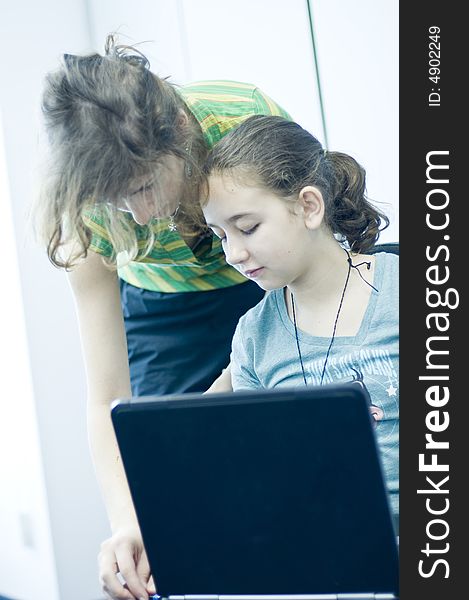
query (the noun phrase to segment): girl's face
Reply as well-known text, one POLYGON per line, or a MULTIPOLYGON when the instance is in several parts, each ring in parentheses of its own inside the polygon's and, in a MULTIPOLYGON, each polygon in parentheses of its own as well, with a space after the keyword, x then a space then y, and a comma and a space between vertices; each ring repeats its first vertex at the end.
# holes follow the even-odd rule
POLYGON ((242 184, 227 175, 210 175, 209 180, 209 199, 203 210, 206 221, 217 237, 221 239, 227 262, 248 278, 253 280, 263 289, 268 290, 280 288, 299 281, 308 271, 311 260, 311 232, 306 226, 301 209, 290 200, 280 198, 272 192, 256 185, 242 184))
POLYGON ((134 181, 130 192, 116 203, 116 207, 120 210, 131 213, 136 223, 140 225, 145 225, 153 218, 166 218, 175 212, 181 200, 184 189, 184 160, 173 155, 167 155, 161 162, 156 172, 150 176, 134 181))

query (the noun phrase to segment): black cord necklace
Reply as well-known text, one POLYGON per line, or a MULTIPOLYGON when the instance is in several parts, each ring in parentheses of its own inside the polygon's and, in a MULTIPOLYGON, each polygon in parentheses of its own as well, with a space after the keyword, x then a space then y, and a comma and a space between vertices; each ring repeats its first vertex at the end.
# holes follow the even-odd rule
MULTIPOLYGON (((334 324, 332 336, 327 350, 325 359, 322 370, 320 381, 320 385, 322 385, 329 356, 335 337, 337 325, 343 303, 344 298, 347 288, 352 268, 355 268, 363 281, 377 292, 378 292, 377 288, 364 279, 358 267, 365 264, 369 271, 371 267, 371 262, 364 261, 356 265, 352 265, 352 259, 348 250, 344 249, 347 255, 348 268, 346 278, 334 324)), ((290 291, 291 300, 293 321, 298 355, 302 371, 303 379, 305 386, 307 385, 306 377, 302 355, 299 342, 298 329, 297 325, 295 305, 293 293, 290 291)))

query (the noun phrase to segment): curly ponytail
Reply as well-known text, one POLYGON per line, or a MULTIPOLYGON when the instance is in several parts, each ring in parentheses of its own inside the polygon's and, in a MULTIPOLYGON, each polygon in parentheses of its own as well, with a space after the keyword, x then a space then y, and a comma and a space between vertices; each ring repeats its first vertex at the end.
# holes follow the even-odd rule
POLYGON ((389 225, 388 217, 376 209, 368 200, 365 195, 366 185, 366 177, 365 170, 352 156, 339 152, 327 152, 324 159, 329 163, 331 174, 331 193, 332 201, 326 212, 326 222, 332 231, 346 239, 351 250, 355 252, 365 252, 372 248, 378 239, 381 230, 389 225))

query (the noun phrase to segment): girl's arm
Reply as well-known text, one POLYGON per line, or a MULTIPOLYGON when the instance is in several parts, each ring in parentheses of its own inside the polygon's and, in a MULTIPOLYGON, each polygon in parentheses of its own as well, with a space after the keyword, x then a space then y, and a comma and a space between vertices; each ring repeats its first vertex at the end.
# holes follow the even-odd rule
POLYGON ((88 386, 88 425, 91 450, 97 476, 103 495, 113 536, 102 544, 99 560, 101 582, 106 593, 114 599, 148 598, 146 586, 149 575, 149 569, 111 421, 110 414, 110 404, 115 398, 131 396, 130 380, 125 332, 121 307, 117 273, 104 265, 99 255, 89 252, 85 260, 69 273, 69 279, 74 295, 78 317, 88 386), (127 582, 128 590, 124 588, 116 575, 119 570, 127 582))
POLYGON ((231 363, 229 363, 227 367, 223 370, 221 374, 212 384, 205 393, 229 392, 233 391, 232 387, 231 378, 231 363))

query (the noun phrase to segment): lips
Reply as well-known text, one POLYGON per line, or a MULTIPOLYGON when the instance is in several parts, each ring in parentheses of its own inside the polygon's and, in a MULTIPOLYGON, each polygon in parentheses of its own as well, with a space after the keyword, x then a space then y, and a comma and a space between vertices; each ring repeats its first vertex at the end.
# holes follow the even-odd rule
POLYGON ((264 269, 264 267, 261 267, 259 268, 245 271, 243 274, 247 277, 251 279, 255 279, 259 276, 260 276, 264 269))

